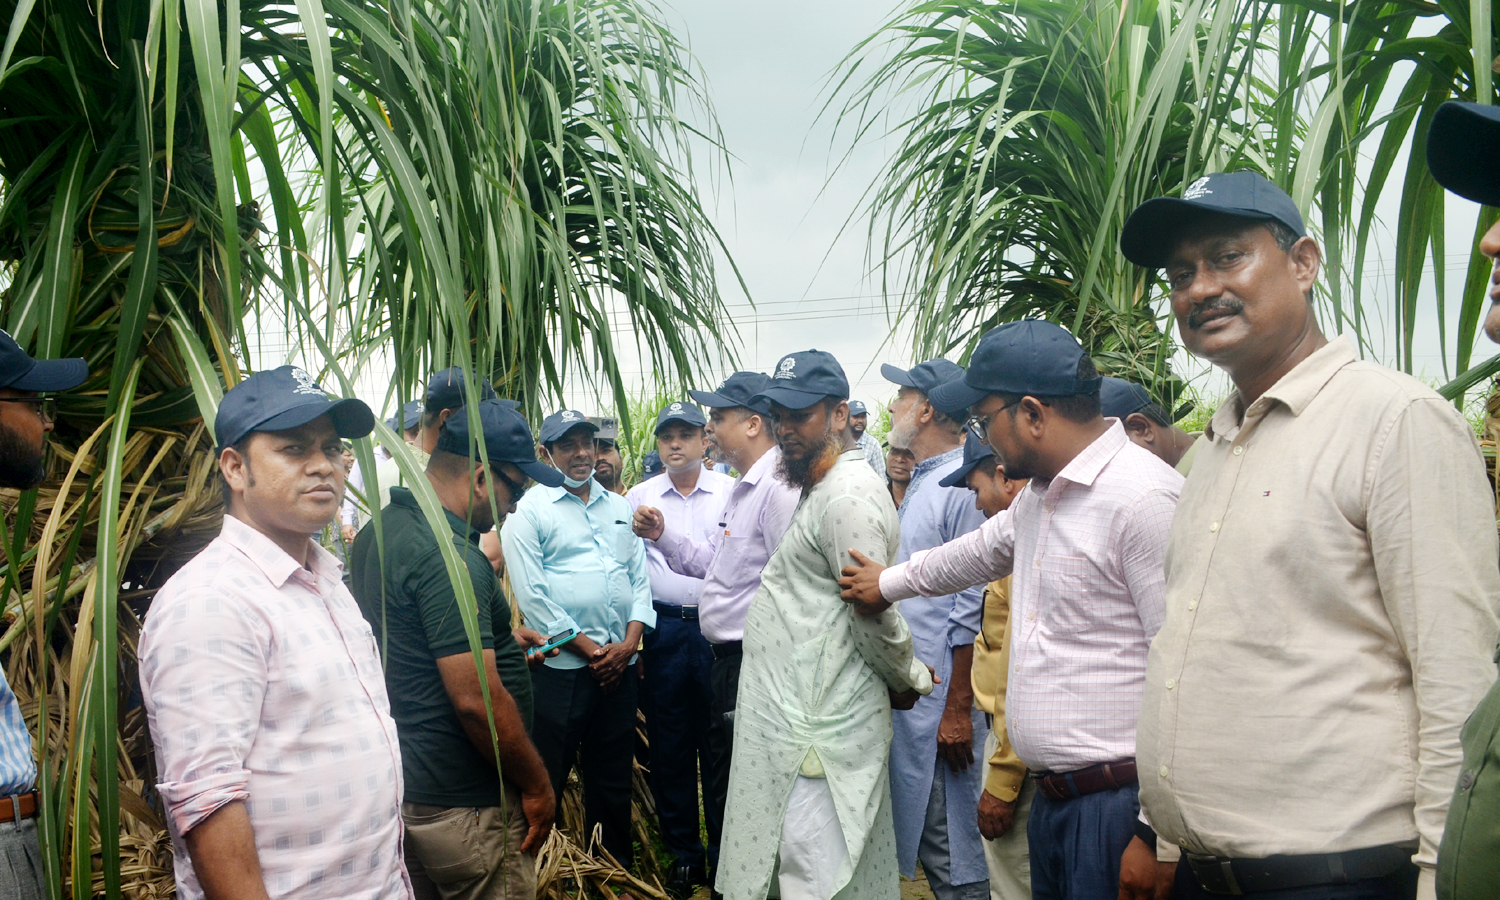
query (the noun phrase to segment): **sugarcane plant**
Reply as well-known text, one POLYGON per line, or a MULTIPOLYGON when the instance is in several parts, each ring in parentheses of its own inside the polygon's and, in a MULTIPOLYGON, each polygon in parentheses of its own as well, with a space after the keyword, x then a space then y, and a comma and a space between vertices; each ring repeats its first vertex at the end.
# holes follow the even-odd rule
MULTIPOLYGON (((734 347, 714 281, 715 235, 693 190, 692 140, 715 150, 717 132, 695 69, 654 8, 639 0, 512 0, 442 4, 402 0, 299 0, 294 4, 200 0, 58 4, 16 0, 0 17, 0 323, 36 356, 84 356, 93 375, 60 403, 53 477, 39 490, 6 494, 0 654, 37 740, 42 840, 51 896, 158 896, 171 888, 170 858, 135 672, 135 638, 155 588, 217 533, 221 510, 211 423, 218 399, 250 367, 284 344, 327 385, 347 393, 366 369, 389 373, 388 410, 411 397, 432 367, 464 364, 534 409, 567 380, 619 385, 617 334, 626 334, 667 378, 684 378, 734 347)), ((437 529, 443 514, 398 437, 381 427, 375 437, 391 447, 437 529)), ((452 553, 446 559, 479 663, 472 590, 452 553)), ((373 472, 372 441, 359 441, 356 455, 373 472)))

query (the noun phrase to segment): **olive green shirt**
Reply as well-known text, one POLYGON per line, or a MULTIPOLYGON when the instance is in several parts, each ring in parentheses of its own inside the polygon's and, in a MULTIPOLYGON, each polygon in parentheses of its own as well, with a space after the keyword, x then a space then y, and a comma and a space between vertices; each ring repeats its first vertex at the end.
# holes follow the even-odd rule
POLYGON ((1465 724, 1461 734, 1463 757, 1459 778, 1447 816, 1446 825, 1438 855, 1437 894, 1440 900, 1488 900, 1500 892, 1500 682, 1496 682, 1465 724))
MULTIPOLYGON (((501 788, 496 765, 473 746, 453 708, 437 664, 437 659, 471 652, 455 592, 429 524, 409 489, 393 486, 390 505, 383 509, 384 579, 372 522, 359 532, 351 553, 352 590, 380 646, 402 757, 406 802, 452 807, 501 806, 501 788)), ((511 694, 529 731, 534 707, 527 659, 510 631, 511 608, 491 565, 478 546, 480 534, 452 512, 445 512, 452 540, 464 559, 478 604, 476 612, 481 647, 495 650, 496 669, 506 690, 511 694)))

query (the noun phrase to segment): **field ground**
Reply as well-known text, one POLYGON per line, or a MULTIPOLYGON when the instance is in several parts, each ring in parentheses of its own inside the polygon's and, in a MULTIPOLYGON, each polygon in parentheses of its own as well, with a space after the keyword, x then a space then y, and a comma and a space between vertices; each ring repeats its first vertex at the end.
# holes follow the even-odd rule
MULTIPOLYGON (((925 877, 920 872, 915 880, 901 879, 901 900, 934 900, 934 896, 927 884, 925 877)), ((693 895, 692 900, 710 900, 710 893, 708 887, 702 887, 693 895)))

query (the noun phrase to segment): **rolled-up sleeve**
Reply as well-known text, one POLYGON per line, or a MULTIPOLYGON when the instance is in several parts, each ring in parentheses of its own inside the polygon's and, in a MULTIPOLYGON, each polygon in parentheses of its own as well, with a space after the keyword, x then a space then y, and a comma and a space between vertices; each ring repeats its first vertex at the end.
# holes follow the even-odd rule
POLYGON ((210 589, 158 597, 149 614, 152 627, 143 635, 140 647, 141 685, 157 754, 158 790, 180 835, 188 833, 225 804, 249 799, 249 771, 244 764, 260 727, 269 674, 269 630, 233 598, 210 589))
POLYGON ((991 518, 980 528, 939 547, 917 552, 905 563, 890 567, 880 574, 880 592, 887 601, 894 602, 918 596, 936 597, 965 590, 1011 574, 1015 539, 1011 513, 1007 510, 991 518))
POLYGON ((548 635, 556 635, 570 630, 581 631, 574 618, 549 597, 549 586, 543 566, 541 542, 537 526, 529 508, 523 505, 507 517, 501 529, 502 550, 511 587, 530 627, 535 628, 548 635))

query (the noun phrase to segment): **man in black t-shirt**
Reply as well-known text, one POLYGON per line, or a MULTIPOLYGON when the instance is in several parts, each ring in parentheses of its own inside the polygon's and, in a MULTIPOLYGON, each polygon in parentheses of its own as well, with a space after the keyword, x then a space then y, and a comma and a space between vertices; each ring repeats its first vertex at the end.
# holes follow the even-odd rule
POLYGON ((511 608, 490 563, 479 547, 479 537, 521 497, 528 476, 552 487, 561 482, 561 473, 536 461, 532 434, 521 416, 496 400, 483 400, 475 428, 464 408, 456 411, 443 424, 425 473, 443 509, 447 527, 436 535, 412 491, 395 486, 382 515, 380 542, 371 523, 358 534, 352 552, 353 591, 380 644, 402 755, 405 792, 402 807, 407 865, 418 899, 532 898, 535 893, 534 859, 553 823, 555 800, 547 772, 528 736, 534 707, 526 656, 511 630, 511 608), (438 540, 452 542, 475 594, 472 599, 456 593, 438 540), (487 704, 462 609, 473 609, 489 699, 487 704), (482 430, 489 465, 480 464, 477 442, 482 430))

